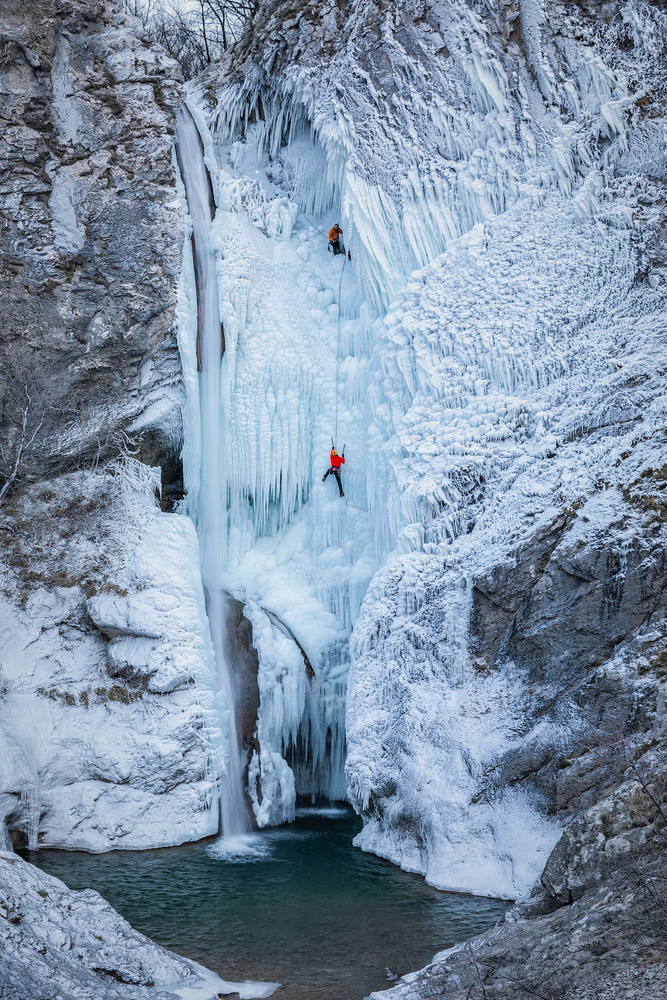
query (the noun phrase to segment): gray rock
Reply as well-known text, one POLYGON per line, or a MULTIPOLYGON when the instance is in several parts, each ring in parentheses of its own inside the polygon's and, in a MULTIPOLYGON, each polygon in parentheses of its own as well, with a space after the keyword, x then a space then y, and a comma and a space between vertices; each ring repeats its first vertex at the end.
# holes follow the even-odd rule
POLYGON ((527 668, 531 682, 540 683, 557 676, 560 682, 572 683, 589 669, 607 660, 617 645, 655 615, 664 615, 667 608, 667 561, 662 532, 655 536, 648 524, 625 551, 612 543, 637 516, 629 508, 625 517, 583 537, 580 530, 572 540, 567 528, 574 516, 561 515, 551 525, 525 541, 512 564, 498 566, 489 577, 475 580, 470 632, 471 649, 493 665, 508 656, 520 667, 527 668))
POLYGON ((572 820, 550 856, 542 874, 541 882, 551 901, 563 905, 581 897, 585 891, 598 885, 609 870, 615 855, 641 850, 653 836, 650 826, 633 818, 633 805, 640 796, 641 786, 635 782, 629 782, 616 789, 612 794, 572 820))
POLYGON ((33 398, 29 429, 36 437, 22 459, 20 477, 39 478, 87 461, 99 461, 119 453, 128 433, 140 442, 143 457, 157 465, 180 449, 179 362, 174 326, 174 311, 183 237, 183 220, 176 200, 172 153, 173 115, 180 98, 179 67, 158 48, 150 48, 133 35, 131 23, 104 2, 44 0, 32 6, 8 0, 0 15, 3 49, 0 84, 3 100, 3 142, 0 151, 0 251, 3 260, 0 302, 0 365, 5 403, 0 420, 0 433, 10 442, 16 437, 22 377, 26 374, 33 398), (38 416, 39 403, 49 398, 38 416))
POLYGON ((16 480, 0 500, 0 617, 6 697, 0 736, 0 806, 13 842, 107 849, 113 845, 150 846, 207 836, 217 831, 217 772, 209 715, 211 655, 194 530, 186 519, 160 522, 153 495, 161 476, 129 461, 123 473, 104 466, 129 450, 152 467, 161 467, 165 508, 182 492, 180 461, 182 384, 174 317, 185 227, 177 196, 172 151, 175 110, 182 97, 179 66, 162 49, 136 37, 137 22, 103 0, 44 0, 28 5, 9 0, 0 11, 2 120, 0 152, 0 397, 0 491, 11 472, 22 438, 22 411, 27 407, 27 430, 16 480), (193 587, 179 590, 178 579, 189 562, 193 587), (40 725, 25 723, 22 707, 42 720, 40 725), (146 565, 131 566, 146 545, 146 565))
POLYGON ((440 995, 457 1000, 480 997, 490 1000, 513 1000, 532 995, 554 1000, 656 1000, 666 994, 667 982, 663 927, 665 901, 662 858, 654 854, 641 865, 618 865, 611 885, 589 889, 569 906, 528 918, 518 907, 510 911, 499 926, 474 939, 435 956, 433 963, 419 972, 409 974, 392 989, 372 996, 389 1000, 420 1000, 440 995))

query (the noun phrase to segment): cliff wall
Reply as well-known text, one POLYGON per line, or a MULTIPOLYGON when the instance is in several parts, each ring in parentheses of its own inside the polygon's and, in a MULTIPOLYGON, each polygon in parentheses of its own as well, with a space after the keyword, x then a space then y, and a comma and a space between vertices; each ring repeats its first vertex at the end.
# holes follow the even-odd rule
POLYGON ((137 36, 138 23, 119 14, 112 3, 44 0, 26 5, 9 0, 0 13, 0 88, 2 95, 0 161, 1 252, 0 415, 1 700, 0 731, 2 838, 17 845, 47 844, 96 850, 163 845, 213 834, 217 829, 217 775, 223 766, 214 719, 214 667, 199 570, 197 539, 190 521, 165 512, 181 491, 182 391, 175 318, 185 224, 178 198, 172 148, 175 110, 181 98, 180 70, 164 53, 137 36))

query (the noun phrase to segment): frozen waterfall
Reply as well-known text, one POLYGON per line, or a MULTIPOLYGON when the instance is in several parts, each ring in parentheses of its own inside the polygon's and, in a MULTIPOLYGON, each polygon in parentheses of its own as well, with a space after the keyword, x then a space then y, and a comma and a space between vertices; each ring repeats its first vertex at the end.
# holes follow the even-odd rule
POLYGON ((346 223, 335 175, 325 196, 308 197, 307 182, 318 190, 324 186, 323 148, 304 122, 278 156, 270 157, 263 146, 261 124, 231 134, 213 126, 194 91, 179 122, 179 146, 188 144, 193 163, 182 163, 194 233, 195 257, 186 243, 179 301, 179 338, 186 391, 184 469, 188 508, 199 528, 212 625, 214 620, 212 594, 230 595, 243 606, 243 615, 252 627, 252 648, 257 655, 259 706, 252 721, 241 702, 237 709, 254 728, 250 739, 246 789, 258 827, 293 820, 297 795, 345 799, 345 713, 350 633, 377 561, 368 509, 365 406, 371 346, 371 318, 360 292, 354 263, 346 265, 327 251, 327 231, 337 218, 346 223), (337 411, 340 446, 346 445, 343 501, 331 478, 324 483, 337 411), (217 300, 208 301, 209 285, 209 275, 217 274, 217 300), (220 378, 209 386, 208 349, 220 378), (220 320, 224 323, 224 355, 220 366, 220 320), (192 187, 197 188, 198 206, 193 205, 192 187), (299 185, 294 180, 309 165, 299 185))
POLYGON ((224 697, 229 739, 229 761, 220 792, 221 828, 224 837, 248 832, 250 825, 243 792, 243 772, 236 734, 234 690, 224 651, 225 599, 222 582, 223 544, 226 528, 226 506, 224 493, 221 442, 221 369, 224 352, 224 334, 219 313, 216 262, 209 245, 214 205, 210 178, 205 164, 200 136, 192 116, 185 107, 178 112, 177 133, 178 159, 186 191, 188 208, 192 222, 192 241, 197 293, 197 368, 199 372, 200 428, 200 485, 197 508, 193 513, 200 542, 202 572, 207 610, 215 653, 219 688, 224 697))

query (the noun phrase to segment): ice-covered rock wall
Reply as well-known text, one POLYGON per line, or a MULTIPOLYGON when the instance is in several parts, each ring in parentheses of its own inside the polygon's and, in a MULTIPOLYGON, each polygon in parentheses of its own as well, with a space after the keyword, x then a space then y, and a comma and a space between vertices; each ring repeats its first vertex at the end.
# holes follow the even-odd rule
POLYGON ((664 640, 664 533, 660 495, 664 480, 664 401, 665 301, 660 232, 666 163, 655 97, 663 83, 658 61, 665 30, 663 13, 639 3, 610 8, 602 23, 581 11, 554 5, 520 5, 506 53, 513 60, 514 97, 523 96, 522 160, 543 173, 539 191, 524 189, 515 204, 454 242, 443 256, 413 276, 378 331, 378 375, 371 393, 370 451, 376 497, 372 505, 379 546, 399 549, 374 580, 355 630, 348 707, 349 773, 353 796, 369 820, 358 842, 445 886, 516 896, 530 887, 559 833, 559 822, 579 805, 559 771, 581 752, 609 743, 608 757, 619 759, 623 737, 652 728, 659 701, 655 679, 641 677, 664 640), (643 633, 645 663, 633 644, 638 627, 643 633))
POLYGON ((209 94, 216 126, 231 134, 256 124, 258 151, 273 156, 294 141, 304 123, 315 131, 325 155, 301 155, 288 181, 305 214, 340 205, 352 228, 348 241, 357 254, 356 270, 365 296, 376 306, 387 307, 413 269, 425 265, 459 236, 518 201, 540 203, 544 189, 555 187, 568 195, 585 180, 577 201, 590 209, 601 189, 600 169, 627 151, 627 125, 632 117, 643 154, 659 160, 659 127, 647 117, 652 97, 635 73, 620 66, 616 56, 637 43, 651 60, 661 51, 661 29, 652 19, 650 5, 612 6, 600 23, 577 8, 556 3, 482 4, 445 0, 437 3, 356 3, 344 11, 306 3, 290 18, 283 4, 265 6, 253 23, 253 30, 233 52, 224 69, 225 89, 220 93, 218 72, 212 73, 209 94), (546 30, 547 16, 559 28, 546 30))
MULTIPOLYGON (((373 528, 367 563, 385 561, 355 616, 347 705, 348 774, 353 802, 367 819, 359 843, 450 887, 512 896, 528 890, 576 804, 569 792, 559 793, 559 769, 585 748, 650 729, 656 720, 652 650, 660 652, 663 570, 664 14, 660 4, 356 3, 345 10, 306 4, 261 6, 251 31, 199 88, 203 114, 215 136, 208 157, 220 164, 226 210, 233 210, 236 228, 231 242, 221 241, 222 295, 240 282, 231 279, 243 226, 268 230, 261 188, 298 204, 297 227, 341 217, 355 280, 354 314, 367 332, 362 382, 367 525, 373 528)), ((272 325, 252 326, 272 291, 262 270, 257 281, 253 253, 242 273, 247 293, 229 314, 240 355, 230 406, 244 453, 238 470, 259 469, 259 479, 276 491, 286 460, 270 446, 278 439, 298 454, 310 384, 299 385, 293 368, 294 401, 260 375, 268 356, 272 373, 291 357, 272 325), (242 353, 249 328, 258 337, 245 374, 242 353)), ((270 583, 294 563, 294 546, 281 548, 302 479, 294 478, 288 502, 258 529, 263 514, 232 522, 266 539, 234 543, 270 583)), ((229 504, 254 497, 257 473, 243 473, 229 504)))
POLYGON ((155 470, 133 463, 105 474, 82 472, 64 476, 13 501, 14 524, 24 527, 3 546, 0 679, 0 809, 4 839, 26 847, 51 846, 95 850, 164 846, 216 834, 218 827, 218 780, 225 758, 215 702, 215 669, 200 574, 197 538, 190 519, 159 511, 154 498, 155 470))
MULTIPOLYGON (((581 221, 571 206, 551 196, 539 210, 516 210, 487 225, 467 246, 464 240, 415 279, 390 312, 381 339, 382 367, 375 393, 378 466, 387 474, 377 502, 384 514, 388 494, 398 506, 388 511, 399 549, 374 580, 355 631, 348 715, 349 773, 355 798, 372 817, 359 842, 446 886, 513 895, 531 884, 560 830, 541 815, 555 812, 555 783, 560 761, 590 741, 606 740, 624 712, 620 691, 634 675, 600 665, 638 626, 664 614, 664 532, 659 513, 646 516, 630 484, 651 483, 648 494, 661 489, 664 446, 656 430, 664 421, 664 385, 653 364, 664 352, 664 300, 647 285, 636 289, 630 233, 581 221), (599 683, 618 685, 619 704, 602 707, 590 687, 599 683)), ((655 690, 638 685, 636 698, 655 704, 655 690)), ((631 711, 621 729, 633 727, 631 711)))

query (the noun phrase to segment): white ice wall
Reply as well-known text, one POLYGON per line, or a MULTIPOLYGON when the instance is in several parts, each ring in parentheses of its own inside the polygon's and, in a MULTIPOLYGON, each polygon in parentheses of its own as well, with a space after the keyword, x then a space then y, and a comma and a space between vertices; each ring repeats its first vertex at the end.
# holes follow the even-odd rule
MULTIPOLYGON (((380 546, 394 540, 397 552, 374 579, 354 629, 348 699, 348 772, 354 801, 371 817, 358 843, 425 875, 436 885, 514 897, 530 888, 560 832, 557 824, 544 818, 541 800, 517 789, 485 790, 489 770, 511 748, 562 744, 561 732, 577 731, 577 711, 564 700, 561 715, 553 724, 532 730, 530 701, 522 672, 511 665, 490 676, 467 646, 472 583, 511 561, 522 543, 618 477, 629 482, 660 460, 655 438, 665 414, 660 378, 654 377, 654 358, 665 356, 665 294, 636 287, 630 231, 581 221, 574 207, 553 194, 539 210, 517 208, 457 245, 414 278, 389 312, 377 345, 381 366, 372 394, 374 418, 369 431, 376 495, 371 506, 380 546), (629 371, 644 372, 634 390, 627 389, 629 371)), ((604 530, 592 508, 582 512, 591 532, 604 530)))
MULTIPOLYGON (((384 11, 378 23, 368 4, 355 3, 334 60, 287 62, 280 74, 273 69, 274 51, 281 41, 280 29, 266 49, 266 65, 258 58, 244 66, 244 81, 218 89, 211 117, 218 135, 238 137, 252 131, 258 160, 267 154, 276 160, 285 144, 289 147, 307 122, 322 148, 318 163, 305 161, 287 179, 305 215, 338 205, 348 226, 362 296, 382 312, 394 298, 413 269, 420 268, 480 222, 506 210, 517 201, 539 203, 547 189, 555 188, 569 195, 590 173, 593 187, 601 166, 609 170, 628 149, 627 126, 644 91, 629 95, 630 74, 607 64, 585 29, 573 27, 567 10, 562 14, 564 31, 558 50, 548 29, 543 2, 525 3, 501 25, 486 21, 464 0, 439 0, 425 17, 416 20, 412 4, 402 2, 384 11), (371 60, 368 46, 380 49, 381 59, 371 60), (514 36, 526 38, 524 53, 514 36), (602 165, 599 158, 601 139, 605 145, 602 165)), ((640 3, 628 4, 623 16, 650 58, 659 48, 655 29, 640 3)), ((294 37, 286 33, 282 40, 288 47, 294 37)), ((617 40, 609 31, 610 47, 617 40)))
MULTIPOLYGON (((370 343, 368 321, 360 318, 359 292, 350 260, 327 253, 327 239, 320 234, 333 223, 327 212, 336 194, 319 201, 317 189, 306 197, 308 178, 303 172, 304 161, 321 166, 326 157, 302 119, 294 123, 291 146, 269 159, 264 131, 255 122, 240 138, 236 132, 210 131, 196 92, 189 99, 203 137, 218 206, 210 240, 218 261, 220 308, 225 334, 220 423, 227 506, 225 547, 226 583, 230 592, 245 603, 260 661, 258 738, 262 749, 250 763, 249 787, 259 825, 293 818, 296 792, 344 798, 344 716, 348 637, 376 563, 367 511, 365 404, 370 343), (322 484, 338 416, 338 448, 345 446, 344 500, 340 500, 333 478, 322 484), (292 183, 300 184, 309 219, 290 196, 292 183), (310 681, 302 653, 291 635, 299 642, 316 677, 310 681)), ((188 504, 197 504, 197 428, 192 273, 183 275, 181 316, 191 429, 186 430, 186 479, 190 492, 188 504)))
MULTIPOLYGON (((373 581, 352 636, 352 665, 348 689, 348 772, 353 800, 369 820, 357 842, 444 887, 514 896, 529 891, 560 831, 537 794, 489 785, 487 776, 503 755, 522 746, 558 749, 580 726, 576 708, 565 699, 556 720, 532 729, 530 700, 521 671, 511 664, 489 677, 468 648, 472 581, 511 561, 519 544, 619 476, 627 483, 660 460, 655 438, 663 418, 663 389, 653 361, 664 354, 665 308, 663 277, 637 283, 642 242, 633 235, 643 225, 650 233, 657 222, 648 174, 665 177, 664 149, 648 143, 640 112, 628 94, 629 73, 612 70, 592 47, 569 41, 560 53, 543 36, 544 19, 538 3, 521 5, 524 32, 539 94, 524 75, 517 92, 525 96, 518 148, 524 178, 537 178, 539 189, 524 183, 514 204, 497 200, 492 217, 470 228, 446 253, 412 276, 376 330, 377 379, 370 389, 369 462, 370 502, 378 552, 395 551, 373 581)), ((592 534, 607 532, 611 549, 615 506, 603 514, 592 500, 583 513, 592 534)), ((635 55, 646 68, 654 54, 651 30, 635 38, 635 55)))

